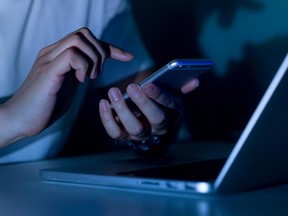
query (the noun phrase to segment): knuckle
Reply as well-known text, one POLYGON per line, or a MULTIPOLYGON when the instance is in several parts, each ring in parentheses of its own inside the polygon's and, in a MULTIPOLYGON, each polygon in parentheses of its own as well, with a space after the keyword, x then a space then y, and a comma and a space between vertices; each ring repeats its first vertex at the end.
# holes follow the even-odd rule
POLYGON ((150 103, 150 99, 149 99, 146 97, 140 97, 139 99, 139 103, 143 106, 145 106, 150 103))
POLYGON ((102 112, 100 109, 100 115, 101 119, 105 125, 106 124, 107 124, 111 122, 112 121, 111 118, 110 114, 105 113, 107 112, 102 112))
POLYGON ((49 64, 42 64, 38 66, 38 68, 39 74, 46 73, 49 71, 49 64))
POLYGON ((42 56, 46 54, 48 49, 48 47, 45 47, 41 49, 40 50, 38 54, 38 56, 42 56))
POLYGON ((155 116, 152 123, 151 124, 155 125, 153 126, 162 127, 164 125, 165 125, 166 116, 164 114, 160 114, 156 116, 155 116))
POLYGON ((76 53, 76 52, 74 48, 70 48, 66 49, 64 53, 65 57, 66 58, 72 60, 73 60, 76 53))
POLYGON ((110 137, 114 139, 120 139, 121 137, 121 133, 117 132, 119 133, 110 133, 110 137))
POLYGON ((90 29, 86 27, 83 27, 79 29, 79 33, 80 32, 84 34, 91 34, 91 33, 90 29))
POLYGON ((90 66, 89 61, 83 61, 79 62, 77 66, 80 67, 78 68, 86 71, 89 70, 90 66))
POLYGON ((150 102, 150 99, 149 99, 142 94, 141 97, 136 97, 136 98, 132 96, 133 97, 133 101, 139 106, 144 107, 148 106, 150 102))
POLYGON ((71 35, 68 40, 69 40, 69 44, 70 42, 72 46, 74 46, 78 47, 82 42, 82 38, 80 34, 78 33, 71 35))
POLYGON ((164 103, 164 106, 169 107, 173 107, 173 106, 175 103, 175 98, 172 96, 168 96, 170 97, 167 97, 164 103))
POLYGON ((124 106, 124 102, 119 100, 120 101, 113 101, 112 104, 114 108, 117 113, 121 113, 123 110, 124 112, 126 107, 124 106))
POLYGON ((130 132, 131 135, 136 137, 140 137, 145 134, 145 132, 143 126, 138 126, 140 127, 134 127, 130 132))

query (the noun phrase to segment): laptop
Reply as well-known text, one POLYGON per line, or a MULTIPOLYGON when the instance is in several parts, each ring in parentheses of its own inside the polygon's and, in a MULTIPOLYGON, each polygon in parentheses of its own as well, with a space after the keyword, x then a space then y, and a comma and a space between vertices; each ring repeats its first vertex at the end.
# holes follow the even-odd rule
POLYGON ((198 194, 218 194, 242 192, 271 186, 288 182, 288 105, 287 101, 288 97, 288 54, 287 54, 244 129, 238 140, 227 157, 203 159, 186 158, 179 161, 177 160, 181 158, 169 156, 162 158, 127 158, 123 157, 118 159, 114 156, 108 160, 100 161, 96 163, 69 166, 44 169, 40 170, 40 176, 48 181, 65 182, 91 185, 112 187, 124 189, 149 190, 158 192, 163 191, 171 193, 198 194))

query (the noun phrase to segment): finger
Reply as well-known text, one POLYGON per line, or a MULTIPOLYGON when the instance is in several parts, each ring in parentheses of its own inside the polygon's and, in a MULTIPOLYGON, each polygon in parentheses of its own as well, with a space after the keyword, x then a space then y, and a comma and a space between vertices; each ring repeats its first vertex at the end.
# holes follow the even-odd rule
POLYGON ((39 56, 41 57, 47 55, 48 60, 51 61, 58 55, 66 49, 74 46, 83 51, 83 53, 91 58, 94 64, 90 74, 90 78, 93 79, 97 77, 97 74, 101 72, 103 63, 108 56, 116 60, 124 61, 128 61, 133 58, 132 54, 128 53, 121 49, 112 45, 110 45, 97 39, 88 28, 83 28, 68 35, 59 41, 41 50, 39 56))
POLYGON ((77 30, 73 32, 72 32, 64 37, 58 41, 46 47, 42 48, 41 53, 40 51, 39 57, 41 57, 45 55, 51 51, 53 49, 59 44, 61 43, 69 37, 74 34, 82 30, 80 29, 81 30, 77 30))
POLYGON ((147 97, 143 91, 141 89, 139 85, 135 84, 129 84, 127 88, 127 93, 134 103, 138 106, 141 111, 146 117, 151 125, 152 133, 156 133, 161 134, 165 132, 166 132, 165 127, 165 120, 166 118, 165 113, 154 101, 147 97))
POLYGON ((80 51, 75 48, 70 48, 68 49, 67 49, 59 55, 52 61, 48 63, 47 68, 48 66, 48 71, 44 73, 47 73, 51 75, 51 76, 55 76, 55 79, 49 79, 54 81, 51 83, 53 83, 59 87, 57 88, 53 88, 51 89, 55 89, 55 93, 58 92, 58 91, 60 87, 59 82, 54 82, 55 80, 59 80, 59 76, 60 78, 60 82, 64 76, 67 72, 69 72, 73 69, 77 78, 80 82, 84 82, 85 78, 87 74, 91 63, 89 62, 91 61, 88 57, 83 55, 80 51))
POLYGON ((123 132, 122 128, 120 127, 119 126, 114 117, 109 103, 107 100, 102 99, 99 104, 99 108, 100 116, 101 120, 108 135, 114 139, 120 139, 125 138, 125 137, 127 134, 123 132))
POLYGON ((196 77, 195 79, 193 79, 186 84, 181 88, 181 92, 185 94, 189 93, 194 90, 199 86, 199 81, 196 77))
POLYGON ((73 34, 65 40, 60 43, 53 49, 48 53, 47 53, 45 57, 46 57, 48 61, 52 61, 59 55, 67 49, 74 47, 78 49, 82 52, 82 55, 87 56, 91 59, 92 65, 91 63, 90 78, 96 78, 97 74, 101 68, 102 57, 103 58, 104 58, 95 47, 91 44, 89 40, 81 34, 73 34))
POLYGON ((89 41, 93 44, 93 42, 92 42, 95 37, 96 40, 96 38, 88 28, 84 27, 84 28, 77 29, 77 30, 72 32, 64 37, 58 41, 44 48, 43 48, 41 53, 42 55, 46 55, 48 53, 57 46, 68 38, 75 34, 81 33, 82 34, 86 36, 89 41), (89 36, 89 35, 93 35, 94 36, 89 36))
POLYGON ((169 92, 163 88, 158 87, 158 86, 153 83, 148 83, 142 87, 143 91, 147 96, 155 101, 160 104, 168 108, 173 109, 177 109, 177 104, 178 106, 175 96, 170 92, 169 92))
POLYGON ((110 57, 116 60, 122 61, 125 62, 129 61, 133 59, 133 55, 132 54, 127 52, 120 48, 112 45, 109 45, 110 50, 111 52, 110 57))
POLYGON ((83 52, 83 55, 87 55, 92 61, 93 62, 90 73, 90 78, 92 79, 96 78, 98 73, 102 70, 102 66, 105 60, 107 54, 104 50, 101 45, 101 41, 98 41, 90 31, 90 30, 86 28, 83 28, 71 34, 70 34, 63 39, 61 40, 57 43, 51 46, 42 52, 46 52, 46 54, 48 61, 52 61, 57 56, 65 50, 71 47, 76 47, 83 52), (49 52, 46 51, 49 50, 49 52))
POLYGON ((129 134, 133 137, 137 138, 141 138, 145 136, 147 134, 145 128, 134 114, 128 107, 119 89, 117 88, 112 88, 108 90, 108 95, 112 105, 120 120, 123 125, 129 134))
MULTIPOLYGON (((95 37, 93 33, 87 28, 83 28, 78 31, 80 32, 95 46, 101 55, 101 56, 110 57, 116 60, 123 61, 130 61, 133 57, 133 55, 131 53, 127 52, 122 49, 118 47, 99 40, 95 37)), ((105 58, 103 58, 102 65, 104 62, 105 58)))

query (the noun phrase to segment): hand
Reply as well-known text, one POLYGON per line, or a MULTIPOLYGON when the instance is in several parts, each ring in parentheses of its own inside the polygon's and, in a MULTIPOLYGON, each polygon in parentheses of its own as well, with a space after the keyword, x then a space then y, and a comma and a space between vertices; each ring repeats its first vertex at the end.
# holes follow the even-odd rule
MULTIPOLYGON (((101 119, 106 130, 109 135, 110 136, 115 139, 126 140, 141 140, 150 136, 151 134, 155 135, 163 135, 170 132, 171 128, 173 128, 178 121, 180 116, 182 115, 182 104, 180 98, 174 92, 151 83, 147 83, 142 89, 136 84, 130 84, 127 88, 127 92, 133 103, 136 105, 137 109, 133 109, 124 99, 119 89, 114 87, 108 90, 108 94, 111 104, 114 110, 112 110, 109 101, 104 99, 100 100, 99 108, 101 119)), ((199 83, 198 79, 193 79, 181 89, 182 93, 187 93, 192 91, 197 87, 199 83)))
POLYGON ((65 93, 74 92, 79 82, 84 82, 85 78, 95 79, 101 71, 106 58, 110 57, 116 60, 123 61, 127 61, 131 60, 133 56, 121 49, 98 40, 87 28, 82 28, 68 35, 59 41, 51 45, 44 48, 40 51, 32 68, 26 79, 20 88, 14 96, 0 108, 0 117, 1 121, 0 132, 0 136, 5 133, 6 141, 4 138, 0 139, 0 146, 7 144, 25 137, 35 135, 41 131, 54 121, 55 111, 62 113, 66 110, 72 100, 73 96, 67 98, 65 93), (65 98, 69 101, 61 102, 59 98, 61 94, 65 94, 65 98))

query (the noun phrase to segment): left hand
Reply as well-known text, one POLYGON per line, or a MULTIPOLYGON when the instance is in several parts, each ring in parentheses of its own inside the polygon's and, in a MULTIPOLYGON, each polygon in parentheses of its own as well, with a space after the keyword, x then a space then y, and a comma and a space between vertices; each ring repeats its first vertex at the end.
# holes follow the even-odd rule
MULTIPOLYGON (((152 134, 157 135, 163 135, 169 132, 172 127, 177 123, 182 115, 182 104, 179 95, 169 89, 163 88, 152 83, 148 83, 142 88, 136 84, 130 84, 127 88, 127 92, 130 98, 135 105, 137 109, 134 109, 123 97, 119 89, 115 87, 109 89, 108 94, 111 105, 108 100, 102 99, 99 105, 100 116, 103 124, 109 136, 114 139, 127 140, 135 140, 135 141, 144 139, 148 137, 152 134), (113 110, 111 107, 112 104, 113 110)), ((181 92, 187 94, 199 86, 199 79, 193 79, 181 88, 181 92)))

